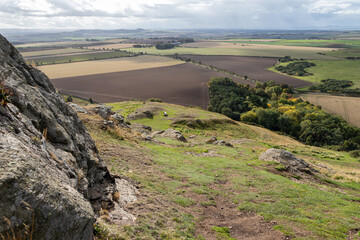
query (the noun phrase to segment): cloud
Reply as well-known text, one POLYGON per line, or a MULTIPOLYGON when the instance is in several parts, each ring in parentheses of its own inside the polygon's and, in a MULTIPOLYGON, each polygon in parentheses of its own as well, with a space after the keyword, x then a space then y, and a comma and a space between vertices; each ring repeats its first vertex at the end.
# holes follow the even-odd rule
POLYGON ((308 11, 309 13, 322 14, 356 14, 358 13, 360 9, 360 5, 358 0, 318 0, 308 5, 308 11))
POLYGON ((329 25, 349 25, 359 21, 360 5, 357 0, 271 0, 187 0, 123 0, 119 1, 113 0, 0 0, 0 28, 6 28, 10 26, 22 28, 73 28, 101 28, 105 29, 122 28, 150 28, 154 29, 165 28, 222 28, 255 29, 292 29, 318 27, 329 25))

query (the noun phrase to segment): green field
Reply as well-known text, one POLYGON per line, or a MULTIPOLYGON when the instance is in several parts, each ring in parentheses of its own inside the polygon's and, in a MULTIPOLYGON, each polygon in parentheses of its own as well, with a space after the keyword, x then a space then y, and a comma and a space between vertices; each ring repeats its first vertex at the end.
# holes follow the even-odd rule
POLYGON ((223 55, 246 56, 273 57, 283 57, 289 55, 296 58, 315 59, 334 59, 330 56, 319 55, 316 51, 308 50, 308 51, 292 49, 251 49, 229 48, 194 48, 178 47, 171 49, 163 50, 159 50, 154 47, 152 48, 127 48, 122 50, 125 50, 135 52, 144 52, 149 54, 162 55, 184 54, 205 55, 223 55))
POLYGON ((229 40, 225 42, 229 42, 233 43, 256 44, 276 45, 287 46, 294 46, 315 47, 333 48, 340 47, 345 48, 360 47, 360 40, 280 40, 276 39, 267 41, 242 39, 237 40, 235 39, 233 40, 229 40))
POLYGON ((338 50, 336 51, 330 51, 326 52, 326 55, 340 58, 353 57, 360 57, 360 47, 354 47, 354 48, 338 50))
POLYGON ((33 61, 37 66, 53 64, 76 62, 94 60, 108 59, 113 58, 118 58, 130 56, 132 55, 131 53, 121 52, 101 52, 97 53, 86 54, 72 55, 62 56, 52 57, 48 57, 32 59, 31 61, 33 61))
MULTIPOLYGON (((313 74, 313 75, 303 77, 295 76, 294 77, 311 82, 320 83, 321 80, 326 79, 351 80, 354 84, 353 87, 360 87, 360 61, 342 60, 312 60, 308 62, 312 62, 316 64, 316 66, 312 67, 306 69, 306 71, 313 74)), ((280 73, 273 68, 270 68, 270 70, 280 73)))
MULTIPOLYGON (((260 215, 265 223, 275 223, 272 230, 278 230, 291 239, 346 239, 350 231, 357 236, 360 226, 358 221, 360 180, 359 161, 345 153, 304 145, 289 138, 258 127, 241 124, 230 124, 222 115, 201 110, 162 103, 124 102, 111 104, 114 111, 118 111, 125 116, 141 108, 159 109, 153 119, 142 119, 134 121, 150 126, 155 130, 163 130, 170 127, 182 132, 189 142, 185 143, 166 138, 158 138, 162 143, 134 140, 127 131, 104 130, 96 126, 97 119, 84 120, 108 166, 112 173, 137 182, 143 194, 149 197, 148 203, 143 199, 139 206, 151 206, 152 210, 147 207, 145 211, 138 210, 138 219, 135 225, 125 227, 117 232, 126 239, 217 239, 211 235, 199 236, 203 233, 211 234, 211 229, 218 227, 228 228, 229 237, 237 239, 241 237, 241 224, 233 224, 249 214, 260 215), (294 174, 286 174, 277 164, 258 161, 260 154, 270 147, 287 149, 314 165, 323 174, 313 180, 294 174), (220 146, 204 143, 211 135, 227 141, 238 140, 233 147, 220 146), (218 209, 224 217, 224 221, 206 220, 212 217, 213 209, 218 209), (234 215, 229 215, 229 206, 233 206, 234 215), (166 119, 162 114, 163 110, 170 114, 166 119), (215 152, 217 156, 207 156, 208 152, 215 152), (215 121, 211 119, 223 119, 215 121)), ((281 239, 276 231, 272 231, 276 239, 281 239)), ((88 115, 82 115, 83 118, 92 118, 88 115)), ((252 239, 262 239, 259 235, 252 239)))

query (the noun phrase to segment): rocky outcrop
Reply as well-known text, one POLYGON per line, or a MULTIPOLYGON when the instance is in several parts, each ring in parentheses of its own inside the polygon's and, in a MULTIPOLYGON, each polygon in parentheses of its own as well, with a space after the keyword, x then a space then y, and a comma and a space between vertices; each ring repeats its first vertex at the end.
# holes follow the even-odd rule
POLYGON ((0 107, 0 234, 6 235, 12 227, 16 232, 21 232, 25 225, 31 226, 34 218, 34 239, 92 239, 92 231, 97 212, 102 208, 110 211, 116 207, 112 197, 116 191, 115 180, 110 174, 103 160, 99 157, 97 148, 84 126, 73 109, 66 104, 63 99, 55 90, 54 86, 42 72, 26 64, 19 53, 5 38, 0 35, 0 80, 6 89, 12 92, 11 103, 0 107))
POLYGON ((170 128, 164 131, 156 131, 151 134, 151 137, 159 136, 164 137, 168 137, 173 139, 178 140, 182 142, 187 142, 187 140, 183 135, 182 133, 174 129, 170 128))
POLYGON ((153 117, 153 113, 148 110, 144 110, 146 111, 135 112, 128 115, 126 119, 130 121, 135 120, 146 118, 148 118, 152 119, 153 117))
POLYGON ((298 172, 313 173, 317 172, 315 169, 311 168, 309 164, 303 160, 299 158, 298 158, 292 153, 288 151, 280 149, 276 149, 272 148, 266 151, 260 155, 259 160, 266 161, 273 161, 281 164, 285 166, 286 171, 293 172, 298 172))

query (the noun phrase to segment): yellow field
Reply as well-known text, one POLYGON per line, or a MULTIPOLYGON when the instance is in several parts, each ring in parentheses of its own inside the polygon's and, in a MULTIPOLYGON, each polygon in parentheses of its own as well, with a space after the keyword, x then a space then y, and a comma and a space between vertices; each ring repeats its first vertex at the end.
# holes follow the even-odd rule
POLYGON ((54 55, 72 53, 76 53, 89 51, 85 49, 67 48, 65 49, 59 49, 47 50, 39 51, 23 52, 21 53, 23 57, 30 57, 41 56, 54 55))
POLYGON ((304 94, 299 97, 306 100, 315 105, 320 105, 323 110, 333 114, 338 115, 345 119, 346 121, 355 126, 360 127, 360 98, 354 97, 349 97, 335 96, 324 94, 304 94))
POLYGON ((157 56, 151 56, 143 55, 145 56, 132 57, 128 57, 113 59, 81 62, 40 66, 39 69, 45 73, 50 79, 62 78, 106 73, 126 71, 152 68, 159 67, 171 66, 183 63, 183 62, 176 60, 172 58, 157 56))
POLYGON ((277 45, 255 44, 250 44, 225 42, 209 41, 206 41, 202 42, 196 42, 183 44, 182 46, 187 47, 208 48, 225 48, 246 49, 253 49, 274 50, 296 50, 309 51, 313 52, 316 51, 323 52, 335 50, 339 50, 336 48, 329 48, 313 47, 293 46, 277 45))
POLYGON ((117 43, 115 44, 110 44, 94 46, 85 47, 88 49, 113 49, 128 48, 132 48, 134 44, 132 43, 117 43))

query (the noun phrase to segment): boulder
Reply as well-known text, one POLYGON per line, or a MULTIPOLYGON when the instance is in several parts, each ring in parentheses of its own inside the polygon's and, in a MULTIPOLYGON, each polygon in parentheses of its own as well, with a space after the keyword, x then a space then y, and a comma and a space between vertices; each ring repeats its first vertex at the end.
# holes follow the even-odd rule
POLYGON ((205 141, 206 144, 212 144, 217 141, 217 138, 213 136, 213 137, 210 138, 206 140, 205 141))
POLYGON ((292 153, 288 151, 280 149, 276 149, 272 148, 266 151, 260 155, 259 160, 264 161, 273 161, 282 164, 286 169, 286 171, 293 172, 301 172, 312 173, 317 172, 315 169, 311 168, 309 164, 305 161, 299 158, 298 158, 292 153))
POLYGON ((153 113, 148 110, 143 111, 137 112, 132 113, 127 116, 127 120, 132 121, 130 120, 135 120, 139 119, 148 118, 152 119, 153 117, 153 113))
POLYGON ((122 115, 118 114, 113 114, 108 117, 115 122, 117 124, 125 123, 124 122, 125 119, 122 115))
POLYGON ((74 103, 70 102, 67 104, 74 109, 77 113, 83 113, 88 114, 88 112, 82 107, 74 103))
POLYGON ((187 142, 186 138, 178 131, 170 128, 164 131, 157 131, 151 134, 151 137, 159 136, 164 137, 169 137, 173 139, 178 140, 182 142, 187 142))
POLYGON ((139 123, 134 123, 130 125, 129 126, 132 131, 133 131, 137 132, 141 134, 144 134, 149 135, 152 130, 153 129, 149 126, 144 125, 139 123))
POLYGON ((107 119, 108 119, 110 115, 114 114, 114 112, 110 109, 112 108, 104 105, 98 105, 92 110, 97 114, 99 114, 102 118, 107 119))

